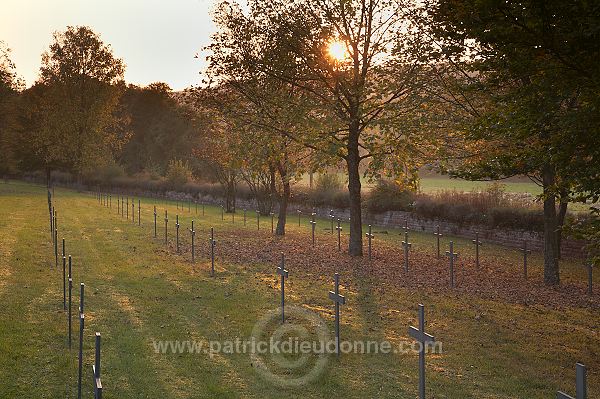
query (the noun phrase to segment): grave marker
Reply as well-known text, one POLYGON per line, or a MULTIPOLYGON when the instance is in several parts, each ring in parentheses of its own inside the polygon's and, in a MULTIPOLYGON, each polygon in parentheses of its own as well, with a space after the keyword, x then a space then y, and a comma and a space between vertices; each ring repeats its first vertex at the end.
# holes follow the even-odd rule
POLYGON ((329 216, 330 220, 330 231, 332 235, 334 232, 334 221, 335 217, 333 213, 333 210, 330 210, 329 216))
POLYGON ((302 226, 301 225, 301 217, 302 211, 299 209, 297 209, 298 219, 298 227, 302 226))
POLYGON ((580 363, 576 363, 576 395, 577 396, 573 397, 561 391, 557 392, 557 399, 587 399, 587 371, 586 366, 580 363))
POLYGON ((418 328, 411 326, 409 328, 409 335, 421 344, 419 350, 419 399, 425 399, 425 366, 426 344, 435 342, 435 338, 431 335, 425 332, 425 314, 424 305, 419 304, 419 326, 418 328))
POLYGON ((63 259, 63 310, 67 310, 66 303, 66 258, 63 254, 62 261, 63 259))
POLYGON ((216 245, 216 240, 214 240, 214 229, 215 228, 211 227, 211 235, 209 245, 210 243, 211 255, 211 276, 215 277, 214 276, 214 270, 215 260, 214 253, 214 249, 216 245))
MULTIPOLYGON (((69 277, 68 282, 68 346, 70 350, 72 346, 72 290, 73 282, 72 277, 69 277)), ((69 275, 70 273, 70 269, 71 269, 70 265, 71 263, 70 262, 71 258, 69 256, 69 275)))
POLYGON ((309 223, 311 224, 312 236, 312 243, 313 249, 315 246, 315 230, 317 222, 315 220, 315 214, 314 211, 311 215, 311 219, 309 223))
POLYGON ((84 283, 81 283, 80 288, 80 297, 79 318, 80 322, 79 337, 79 345, 78 368, 78 399, 81 399, 82 393, 82 377, 83 355, 83 347, 84 323, 85 319, 84 310, 84 283))
POLYGON ((404 251, 404 261, 405 271, 408 272, 409 270, 409 251, 412 245, 409 241, 408 232, 409 231, 405 231, 405 238, 403 242, 401 243, 403 247, 404 251))
POLYGON ((95 359, 94 364, 92 367, 93 380, 94 394, 94 399, 101 399, 102 397, 101 369, 100 368, 100 356, 101 334, 98 332, 96 332, 95 337, 95 359))
POLYGON ((473 242, 475 246, 476 262, 476 267, 479 268, 480 266, 479 253, 479 249, 482 244, 480 240, 479 239, 479 234, 477 231, 475 234, 475 239, 471 241, 473 242))
POLYGON ((285 323, 285 313, 284 309, 285 301, 285 281, 289 276, 289 272, 285 268, 285 258, 283 252, 281 254, 281 260, 280 265, 277 269, 277 273, 280 277, 281 283, 281 308, 282 320, 282 324, 285 323))
POLYGON ((154 206, 154 214, 153 212, 154 218, 154 237, 157 238, 157 217, 156 206, 154 206))
POLYGON ((454 288, 454 260, 458 258, 458 253, 454 253, 453 246, 453 241, 449 241, 449 251, 446 251, 446 256, 450 257, 449 258, 450 276, 450 282, 451 288, 454 288))
POLYGON ((57 246, 58 236, 57 238, 58 233, 57 229, 55 229, 54 234, 54 245, 55 263, 55 267, 59 266, 58 265, 58 244, 57 246))
POLYGON ((179 230, 180 226, 178 218, 178 213, 176 216, 176 250, 178 254, 180 252, 179 245, 179 230))
POLYGON ((165 225, 165 245, 169 244, 168 243, 168 212, 165 208, 165 219, 164 217, 165 225))
POLYGON ((336 229, 337 231, 338 247, 338 251, 342 252, 341 251, 341 233, 342 229, 341 225, 341 221, 338 217, 337 221, 337 225, 336 229))
POLYGON ((523 266, 524 278, 527 279, 528 277, 528 266, 527 261, 528 253, 531 253, 531 251, 527 249, 527 240, 524 240, 523 243, 523 248, 519 249, 523 252, 523 266))
POLYGON ((189 229, 189 230, 191 234, 191 247, 192 263, 195 263, 195 235, 194 224, 194 220, 192 220, 191 225, 191 229, 189 229))
POLYGON ((372 260, 372 240, 374 237, 374 235, 372 233, 372 226, 370 225, 368 225, 368 233, 366 233, 366 237, 368 238, 368 248, 369 260, 372 260))
POLYGON ((334 279, 334 291, 329 291, 329 297, 335 304, 335 339, 336 353, 339 358, 340 352, 340 305, 345 305, 345 297, 339 294, 339 274, 335 272, 334 279))

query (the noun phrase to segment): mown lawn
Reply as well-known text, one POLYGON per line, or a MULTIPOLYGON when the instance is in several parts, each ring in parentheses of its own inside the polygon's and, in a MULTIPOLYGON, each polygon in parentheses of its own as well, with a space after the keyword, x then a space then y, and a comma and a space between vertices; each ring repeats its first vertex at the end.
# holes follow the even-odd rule
MULTIPOLYGON (((83 393, 90 398, 94 332, 103 333, 102 364, 105 398, 318 398, 330 397, 361 398, 413 398, 417 396, 418 358, 416 354, 351 354, 329 359, 323 374, 310 383, 299 387, 280 387, 261 377, 248 354, 157 354, 152 343, 158 340, 222 341, 250 337, 257 320, 278 306, 279 295, 275 269, 278 254, 252 259, 227 255, 258 241, 241 239, 235 249, 230 237, 258 234, 254 218, 244 227, 239 213, 234 224, 229 214, 222 222, 220 209, 207 206, 205 216, 177 209, 175 203, 168 203, 170 246, 163 245, 165 203, 143 198, 142 227, 116 214, 115 197, 112 209, 101 207, 92 195, 57 189, 55 203, 58 213, 59 238, 66 237, 67 253, 73 255, 75 312, 80 281, 86 284, 86 316, 83 393), (189 227, 192 217, 196 220, 198 263, 191 265, 189 253, 174 254, 174 217, 179 211, 184 252, 189 248, 189 227), (206 246, 210 226, 217 230, 217 275, 210 278, 206 246), (153 238, 152 206, 158 207, 158 238, 153 238)), ((342 338, 349 340, 389 340, 393 345, 408 341, 407 326, 416 323, 418 302, 427 305, 427 330, 443 343, 443 354, 428 355, 428 396, 438 398, 550 398, 559 389, 574 393, 575 361, 588 365, 589 398, 600 396, 600 321, 598 293, 583 306, 547 306, 538 302, 532 304, 447 289, 401 289, 379 274, 358 270, 342 274, 342 292, 348 299, 342 310, 342 338)), ((76 341, 69 351, 66 338, 67 317, 62 308, 62 270, 55 267, 49 230, 45 188, 21 183, 0 184, 0 398, 41 398, 76 397, 77 367, 76 341)), ((302 261, 302 254, 310 251, 307 218, 298 226, 295 216, 290 217, 285 243, 296 248, 288 264, 290 275, 286 288, 288 303, 317 313, 333 331, 333 308, 326 294, 332 287, 332 275, 302 261)), ((518 271, 520 255, 516 250, 486 245, 481 254, 518 271)), ((579 260, 566 260, 562 277, 566 284, 585 285, 585 273, 579 260)), ((377 250, 399 245, 399 231, 375 228, 377 250)), ((434 240, 428 232, 410 233, 416 251, 433 252, 434 240)), ((533 253, 531 261, 531 284, 540 284, 541 255, 533 253)), ((317 233, 319 242, 329 244, 335 241, 321 219, 317 233)), ((462 257, 470 258, 472 247, 467 240, 455 239, 462 257)), ((260 235, 270 231, 270 220, 262 218, 260 235)), ((79 323, 74 319, 74 338, 79 323)))

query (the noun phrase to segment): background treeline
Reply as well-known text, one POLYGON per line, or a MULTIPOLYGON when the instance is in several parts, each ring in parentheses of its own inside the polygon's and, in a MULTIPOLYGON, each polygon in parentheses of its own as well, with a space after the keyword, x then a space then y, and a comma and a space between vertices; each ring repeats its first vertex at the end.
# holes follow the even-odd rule
MULTIPOLYGON (((300 177, 336 168, 344 171, 345 195, 337 188, 310 192, 306 200, 315 204, 345 204, 350 211, 349 254, 362 256, 362 211, 408 208, 428 217, 445 217, 458 222, 519 223, 542 227, 545 242, 544 263, 546 284, 559 284, 560 241, 569 202, 597 202, 600 197, 600 16, 597 2, 552 0, 523 2, 443 0, 429 1, 326 0, 322 1, 249 0, 247 8, 229 0, 218 3, 213 16, 218 30, 204 51, 207 55, 206 85, 173 94, 161 83, 138 89, 123 82, 124 63, 87 27, 71 27, 56 33, 48 50, 43 54, 39 78, 31 88, 23 89, 4 45, 2 55, 0 168, 5 174, 42 170, 50 181, 52 170, 67 172, 79 181, 113 181, 117 178, 155 179, 163 190, 187 185, 192 178, 219 185, 227 211, 234 211, 237 197, 247 190, 263 212, 278 208, 277 234, 284 234, 288 204, 304 195, 294 184, 300 177), (541 185, 541 220, 503 210, 519 206, 509 201, 483 207, 494 200, 451 194, 425 198, 415 194, 420 170, 425 165, 467 180, 499 180, 514 176, 527 176, 541 185), (381 183, 366 196, 361 182, 364 177, 381 183), (474 217, 474 208, 486 216, 474 217)), ((573 233, 590 240, 597 250, 600 240, 598 210, 573 233)))

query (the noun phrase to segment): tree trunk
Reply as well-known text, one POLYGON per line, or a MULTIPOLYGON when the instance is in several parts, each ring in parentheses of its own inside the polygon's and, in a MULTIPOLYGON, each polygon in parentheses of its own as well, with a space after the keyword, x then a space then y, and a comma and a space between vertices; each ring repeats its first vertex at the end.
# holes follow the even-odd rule
POLYGON ((291 191, 290 184, 285 167, 280 163, 278 165, 278 171, 281 177, 282 185, 282 193, 279 197, 279 212, 277 225, 276 229, 275 234, 281 236, 285 235, 285 230, 287 211, 289 199, 291 195, 291 191))
POLYGON ((548 285, 557 285, 560 283, 559 267, 557 256, 557 230, 556 195, 550 191, 555 182, 555 171, 553 165, 545 165, 542 172, 542 176, 544 196, 544 282, 548 285))
POLYGON ((561 249, 562 237, 562 232, 566 216, 568 205, 568 199, 566 195, 562 195, 559 205, 558 218, 557 223, 558 227, 557 232, 557 258, 562 259, 561 249))
POLYGON ((350 227, 349 254, 352 256, 362 256, 363 252, 362 243, 362 225, 361 202, 361 185, 359 168, 360 158, 358 143, 359 132, 358 125, 358 119, 350 125, 347 149, 348 153, 346 159, 348 171, 348 185, 349 195, 350 217, 350 227))

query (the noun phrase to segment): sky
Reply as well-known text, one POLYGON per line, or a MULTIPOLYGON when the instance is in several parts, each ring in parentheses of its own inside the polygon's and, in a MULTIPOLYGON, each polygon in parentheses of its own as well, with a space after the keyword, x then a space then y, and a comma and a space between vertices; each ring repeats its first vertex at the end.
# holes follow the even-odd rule
POLYGON ((50 46, 53 31, 63 31, 68 25, 87 25, 100 35, 105 44, 110 44, 115 56, 123 59, 126 65, 125 81, 143 86, 155 82, 166 82, 174 91, 201 83, 201 72, 205 66, 204 56, 200 52, 201 48, 209 43, 211 34, 216 31, 210 15, 216 0, 0 0, 0 40, 4 41, 11 50, 11 57, 16 66, 18 74, 25 79, 27 86, 33 85, 38 76, 42 53, 50 46), (200 54, 199 58, 194 58, 195 54, 200 54))

